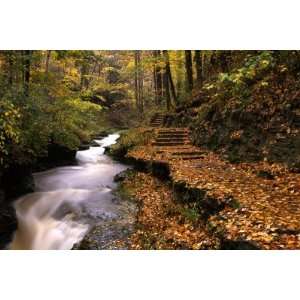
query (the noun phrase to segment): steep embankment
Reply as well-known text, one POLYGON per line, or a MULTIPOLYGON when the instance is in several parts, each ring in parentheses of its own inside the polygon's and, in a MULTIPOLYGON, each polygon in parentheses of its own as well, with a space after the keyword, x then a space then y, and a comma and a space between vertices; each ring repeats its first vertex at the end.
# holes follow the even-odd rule
POLYGON ((218 79, 206 84, 201 90, 196 91, 192 101, 177 108, 175 112, 168 115, 165 119, 165 126, 189 127, 194 144, 217 152, 230 162, 241 162, 266 161, 270 163, 280 163, 289 167, 292 171, 300 172, 300 81, 297 76, 289 73, 284 65, 277 64, 273 66, 268 60, 260 60, 259 64, 268 64, 265 68, 257 66, 253 71, 250 67, 245 67, 228 74, 221 74, 218 79), (253 72, 251 76, 246 74, 253 72))
MULTIPOLYGON (((139 166, 143 166, 143 170, 149 171, 156 176, 170 179, 172 183, 172 190, 175 198, 188 207, 194 210, 205 223, 210 232, 219 238, 220 248, 226 248, 291 249, 300 248, 300 242, 299 238, 300 228, 299 220, 300 216, 300 174, 293 173, 279 164, 269 164, 265 162, 257 163, 239 163, 233 164, 223 159, 217 154, 206 149, 193 146, 188 138, 188 129, 168 128, 156 129, 156 137, 152 143, 134 148, 126 155, 139 166), (164 137, 168 131, 168 138, 164 137)), ((150 193, 148 197, 152 197, 150 193)))
MULTIPOLYGON (((160 207, 164 208, 178 205, 183 209, 177 215, 181 220, 186 208, 199 223, 193 230, 206 233, 198 240, 200 246, 203 241, 212 241, 210 244, 205 243, 197 249, 210 248, 233 249, 300 249, 300 234, 300 176, 297 165, 299 157, 299 142, 297 111, 299 102, 295 95, 279 105, 274 100, 268 109, 262 110, 263 101, 253 100, 251 105, 239 109, 239 123, 234 123, 235 108, 230 114, 229 107, 235 101, 217 102, 202 90, 200 100, 196 100, 187 108, 179 108, 176 113, 168 116, 163 121, 159 115, 153 119, 151 125, 156 126, 176 124, 183 127, 140 129, 131 133, 131 146, 126 149, 126 158, 135 164, 139 170, 150 172, 157 177, 170 180, 172 186, 158 195, 155 191, 161 183, 154 183, 149 175, 138 175, 127 182, 127 187, 134 186, 134 192, 141 202, 141 217, 143 229, 135 235, 137 248, 141 247, 145 237, 151 237, 153 247, 168 248, 172 245, 161 241, 159 237, 164 236, 166 232, 173 232, 173 240, 178 241, 178 231, 170 231, 169 216, 163 213, 159 215, 160 207), (146 132, 150 133, 153 139, 143 140, 135 144, 133 137, 142 135, 146 132), (148 224, 146 213, 157 219, 155 223, 163 225, 156 229, 148 224), (209 112, 201 118, 204 107, 209 112), (139 180, 143 183, 137 187, 135 180, 139 180), (252 116, 253 124, 249 120, 245 116, 252 116), (270 123, 275 127, 270 131, 270 123), (192 143, 201 144, 198 148, 192 143), (141 186, 148 190, 145 193, 141 186), (288 116, 294 116, 290 121, 288 116), (206 103, 202 104, 204 98, 206 103)), ((184 240, 183 244, 188 248, 197 248, 197 243, 187 238, 185 225, 185 221, 174 221, 179 227, 184 240)), ((181 243, 173 242, 174 247, 181 247, 181 243)), ((264 99, 270 99, 265 96, 259 95, 264 99)))

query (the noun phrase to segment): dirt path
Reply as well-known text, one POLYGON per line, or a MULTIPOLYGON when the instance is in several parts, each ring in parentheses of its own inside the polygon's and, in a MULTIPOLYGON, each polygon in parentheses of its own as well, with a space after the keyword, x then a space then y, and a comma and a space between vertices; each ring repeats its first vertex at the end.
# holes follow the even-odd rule
POLYGON ((232 244, 249 243, 260 249, 300 249, 300 174, 291 173, 283 166, 276 164, 272 165, 264 162, 232 164, 223 160, 215 153, 193 146, 189 137, 189 130, 185 128, 155 128, 155 138, 152 142, 145 146, 135 148, 128 153, 128 157, 153 165, 154 163, 165 164, 169 170, 174 192, 184 202, 194 206, 199 206, 199 210, 206 220, 206 224, 217 234, 221 235, 223 240, 232 244))

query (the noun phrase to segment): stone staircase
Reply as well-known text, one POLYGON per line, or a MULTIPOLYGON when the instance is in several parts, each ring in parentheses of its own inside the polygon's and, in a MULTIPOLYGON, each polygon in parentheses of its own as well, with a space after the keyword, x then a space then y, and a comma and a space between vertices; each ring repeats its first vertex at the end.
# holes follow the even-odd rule
MULTIPOLYGON (((217 154, 206 149, 193 146, 190 137, 190 132, 188 128, 150 128, 156 134, 154 139, 150 144, 131 150, 127 156, 140 162, 144 162, 155 176, 168 176, 172 182, 176 197, 186 202, 198 203, 204 217, 209 219, 209 227, 220 237, 221 249, 300 249, 300 227, 299 223, 300 215, 300 175, 289 171, 282 165, 262 162, 233 164, 223 159, 217 154), (261 172, 267 172, 272 175, 269 179, 257 175, 261 172)), ((294 124, 298 124, 299 120, 297 116, 293 120, 294 124)), ((280 134, 276 142, 281 142, 280 134)))
POLYGON ((191 144, 189 136, 189 130, 184 128, 162 128, 157 131, 157 135, 152 145, 155 146, 161 147, 170 146, 174 146, 189 145, 191 144))
POLYGON ((205 152, 198 150, 200 149, 192 145, 190 138, 190 132, 188 128, 161 128, 157 130, 156 137, 152 144, 156 149, 156 153, 161 154, 159 153, 164 153, 168 155, 170 159, 193 160, 202 159, 205 152))
POLYGON ((153 127, 161 127, 163 124, 164 119, 164 115, 159 113, 155 115, 152 119, 150 123, 150 126, 153 127))

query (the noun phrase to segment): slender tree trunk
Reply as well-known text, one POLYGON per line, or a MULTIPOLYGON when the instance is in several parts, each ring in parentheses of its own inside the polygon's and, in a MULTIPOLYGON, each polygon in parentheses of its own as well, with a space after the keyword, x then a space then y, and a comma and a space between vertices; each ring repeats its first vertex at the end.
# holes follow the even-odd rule
POLYGON ((139 94, 140 110, 141 113, 143 113, 144 109, 144 105, 143 88, 143 69, 141 63, 141 51, 139 51, 139 57, 138 55, 139 63, 139 94))
POLYGON ((192 62, 192 57, 191 50, 185 50, 185 63, 186 69, 187 85, 186 84, 187 90, 190 94, 191 93, 193 88, 193 79, 192 62))
POLYGON ((45 73, 47 74, 49 70, 49 64, 51 56, 51 50, 47 50, 46 59, 45 69, 45 73))
POLYGON ((159 97, 157 83, 157 63, 156 58, 157 60, 156 50, 153 50, 152 53, 153 58, 154 58, 153 75, 154 91, 154 96, 155 104, 158 105, 159 103, 159 97))
POLYGON ((204 82, 206 78, 206 74, 205 69, 206 71, 205 58, 205 54, 203 51, 201 54, 201 60, 202 72, 201 76, 202 74, 202 85, 203 83, 204 82))
POLYGON ((195 52, 194 61, 195 59, 196 71, 196 80, 200 87, 201 85, 202 87, 202 63, 201 52, 200 50, 196 50, 195 52))
POLYGON ((134 79, 135 85, 135 94, 136 106, 138 110, 139 108, 139 97, 138 80, 138 51, 134 51, 135 68, 135 75, 134 79))
POLYGON ((24 54, 24 93, 25 97, 28 97, 29 95, 30 77, 31 57, 32 53, 32 51, 31 50, 25 50, 23 54, 24 54))
POLYGON ((81 67, 81 71, 80 86, 81 90, 83 90, 87 88, 89 84, 89 80, 87 78, 88 72, 89 74, 89 69, 86 63, 85 64, 85 61, 81 67))
POLYGON ((167 74, 168 79, 169 83, 169 85, 174 102, 177 106, 178 101, 177 100, 176 92, 174 84, 172 77, 170 65, 169 54, 167 50, 165 50, 163 51, 165 62, 165 71, 167 74))
POLYGON ((11 88, 13 84, 13 77, 14 71, 13 73, 14 63, 14 51, 9 51, 8 56, 8 84, 11 88))
MULTIPOLYGON (((167 110, 170 110, 171 104, 170 90, 169 81, 169 74, 167 70, 167 65, 165 60, 165 66, 163 76, 163 88, 164 96, 166 100, 166 104, 167 110)), ((165 58, 165 49, 163 52, 165 58)))
POLYGON ((230 55, 230 51, 221 51, 220 56, 220 60, 221 72, 226 73, 229 71, 228 60, 228 59, 230 55))
POLYGON ((154 95, 154 101, 157 106, 159 102, 158 100, 158 96, 157 83, 157 79, 156 68, 154 64, 153 71, 153 79, 154 95))
POLYGON ((157 87, 158 98, 158 102, 161 103, 163 96, 163 91, 162 87, 163 83, 163 77, 161 68, 159 64, 161 59, 161 52, 160 50, 156 50, 156 54, 158 65, 157 63, 156 69, 157 87))
POLYGON ((169 85, 169 81, 168 74, 165 72, 163 76, 164 93, 164 95, 166 99, 166 104, 167 110, 170 110, 171 105, 170 90, 169 85))
POLYGON ((139 110, 142 114, 144 109, 143 92, 143 72, 141 62, 141 52, 140 50, 136 50, 134 53, 135 61, 135 92, 136 106, 138 110, 139 110))
POLYGON ((176 51, 176 62, 177 60, 176 66, 177 64, 176 71, 176 81, 177 95, 177 99, 180 99, 180 96, 182 92, 182 81, 183 83, 182 76, 183 63, 182 58, 182 51, 176 51))

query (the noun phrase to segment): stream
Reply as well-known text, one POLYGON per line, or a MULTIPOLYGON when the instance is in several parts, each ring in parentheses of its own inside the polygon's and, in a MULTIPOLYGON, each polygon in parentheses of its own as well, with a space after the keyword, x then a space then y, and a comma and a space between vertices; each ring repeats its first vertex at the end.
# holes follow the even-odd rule
POLYGON ((100 140, 94 140, 100 147, 91 147, 87 150, 77 152, 76 157, 78 165, 59 167, 34 174, 35 192, 24 196, 17 200, 15 205, 18 221, 18 228, 10 247, 12 249, 71 249, 79 245, 85 238, 85 249, 107 249, 114 248, 113 243, 116 239, 122 239, 134 221, 135 207, 133 203, 118 198, 114 193, 116 186, 113 180, 114 176, 129 167, 112 160, 109 156, 105 155, 105 147, 116 143, 120 135, 112 134, 100 140))

